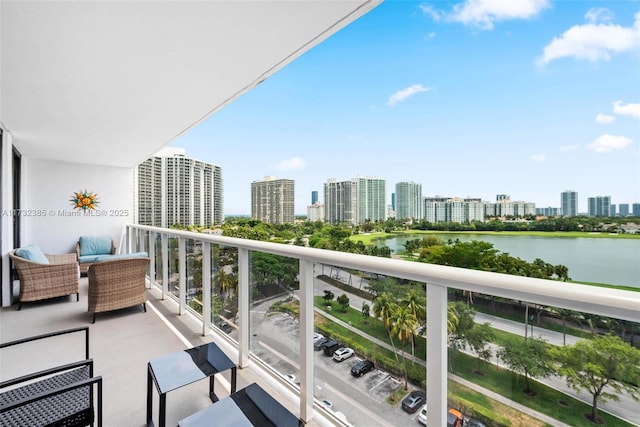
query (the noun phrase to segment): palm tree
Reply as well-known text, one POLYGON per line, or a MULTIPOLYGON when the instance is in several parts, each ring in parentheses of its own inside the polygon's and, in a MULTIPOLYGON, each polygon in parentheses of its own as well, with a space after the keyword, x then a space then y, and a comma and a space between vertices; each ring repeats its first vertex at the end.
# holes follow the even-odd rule
POLYGON ((412 339, 417 323, 415 316, 411 313, 408 307, 404 306, 395 306, 390 315, 390 322, 392 326, 392 333, 397 336, 401 343, 402 358, 404 370, 405 388, 406 391, 408 388, 408 377, 406 360, 404 356, 405 341, 412 339))
POLYGON ((454 303, 450 302, 447 307, 447 329, 448 335, 455 333, 459 322, 458 314, 455 307, 454 303))
MULTIPOLYGON (((422 292, 412 288, 407 295, 401 300, 401 304, 408 309, 411 314, 415 317, 417 323, 417 327, 424 327, 426 324, 426 299, 422 292)), ((415 333, 412 340, 412 356, 415 356, 415 333)))
POLYGON ((233 278, 226 272, 224 268, 220 268, 217 272, 215 278, 215 282, 216 286, 220 291, 221 296, 225 292, 228 294, 230 290, 233 286, 233 278))
POLYGON ((384 292, 376 297, 373 307, 373 312, 375 317, 380 319, 383 321, 384 325, 388 331, 390 342, 393 348, 396 361, 398 361, 398 359, 391 333, 390 322, 390 316, 394 306, 396 305, 392 296, 388 293, 384 292))

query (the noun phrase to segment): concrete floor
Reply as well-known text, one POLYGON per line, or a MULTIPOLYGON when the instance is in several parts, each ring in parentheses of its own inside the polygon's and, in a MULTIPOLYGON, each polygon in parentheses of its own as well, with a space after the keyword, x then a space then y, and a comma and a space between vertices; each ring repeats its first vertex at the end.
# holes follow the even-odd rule
MULTIPOLYGON (((91 324, 91 316, 87 311, 87 278, 80 280, 80 302, 74 296, 27 304, 18 312, 15 306, 0 308, 0 341, 4 342, 48 332, 89 325, 90 337, 90 357, 94 359, 94 373, 103 377, 103 418, 105 426, 146 426, 146 398, 147 364, 149 360, 207 342, 215 341, 233 361, 238 361, 234 348, 222 337, 212 333, 203 338, 201 327, 192 315, 177 315, 177 304, 169 298, 161 301, 159 291, 155 288, 148 290, 147 312, 143 313, 141 306, 98 315, 95 324, 91 324)), ((3 350, 0 353, 0 380, 62 364, 84 359, 84 340, 81 334, 73 334, 3 350)), ((179 420, 211 404, 208 395, 208 381, 203 380, 171 392, 167 396, 167 425, 175 426, 179 420)), ((253 363, 247 368, 238 370, 238 390, 254 381, 259 384, 294 414, 299 417, 299 406, 295 394, 253 363)), ((216 375, 215 389, 219 397, 229 394, 229 372, 216 375)), ((308 426, 330 425, 327 419, 316 414, 308 426)), ((158 397, 154 389, 154 421, 157 425, 158 397)))

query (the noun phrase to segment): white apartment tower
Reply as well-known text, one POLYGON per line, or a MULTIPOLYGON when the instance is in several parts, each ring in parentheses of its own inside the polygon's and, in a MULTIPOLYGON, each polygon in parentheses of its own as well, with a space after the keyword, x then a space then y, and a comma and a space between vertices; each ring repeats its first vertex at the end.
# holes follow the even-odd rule
POLYGON ((163 227, 169 227, 175 224, 185 225, 208 226, 223 223, 223 184, 221 168, 213 164, 187 157, 185 150, 176 148, 166 148, 136 167, 136 194, 137 220, 139 224, 163 227))
POLYGON ((402 220, 411 219, 418 220, 423 218, 423 208, 422 185, 414 182, 400 182, 396 184, 395 197, 395 217, 402 220))
POLYGON ((353 181, 338 181, 335 179, 329 179, 324 185, 324 221, 333 224, 338 224, 345 223, 357 225, 356 217, 357 210, 357 183, 353 181))
POLYGON ((382 179, 374 177, 358 177, 353 179, 357 184, 357 223, 361 224, 367 221, 375 222, 386 220, 387 207, 386 200, 386 181, 382 179))
POLYGON ((295 207, 294 197, 295 189, 294 181, 289 179, 278 179, 268 176, 262 181, 255 181, 251 183, 251 209, 252 219, 256 219, 266 223, 277 224, 294 223, 295 217, 294 211, 295 207))
POLYGON ((578 193, 574 191, 568 190, 561 193, 561 214, 564 216, 577 216, 578 212, 578 193))

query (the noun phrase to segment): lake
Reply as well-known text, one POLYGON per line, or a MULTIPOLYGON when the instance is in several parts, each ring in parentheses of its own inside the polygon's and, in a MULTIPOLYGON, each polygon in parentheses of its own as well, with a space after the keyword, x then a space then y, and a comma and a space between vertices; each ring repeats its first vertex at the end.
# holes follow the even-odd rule
MULTIPOLYGON (((583 237, 578 238, 556 237, 520 236, 481 235, 457 233, 439 233, 434 235, 445 241, 449 239, 458 239, 464 242, 475 240, 480 240, 492 243, 495 249, 530 262, 537 258, 554 265, 561 264, 566 266, 569 271, 569 276, 572 280, 640 287, 640 239, 591 238, 583 237)), ((384 240, 376 240, 373 244, 389 246, 396 253, 404 250, 404 243, 409 240, 423 237, 428 234, 407 234, 401 237, 397 237, 384 240)))

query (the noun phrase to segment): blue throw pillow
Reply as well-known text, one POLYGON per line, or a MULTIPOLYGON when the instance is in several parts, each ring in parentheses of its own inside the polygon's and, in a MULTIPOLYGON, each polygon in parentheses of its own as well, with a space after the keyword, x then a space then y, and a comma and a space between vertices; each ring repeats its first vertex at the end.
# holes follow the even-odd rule
POLYGON ((79 238, 80 252, 80 256, 91 255, 111 254, 112 248, 112 238, 109 236, 82 236, 79 238))
POLYGON ((49 260, 41 249, 36 245, 29 245, 24 247, 23 247, 16 250, 15 254, 20 257, 35 262, 45 264, 49 264, 49 260))

